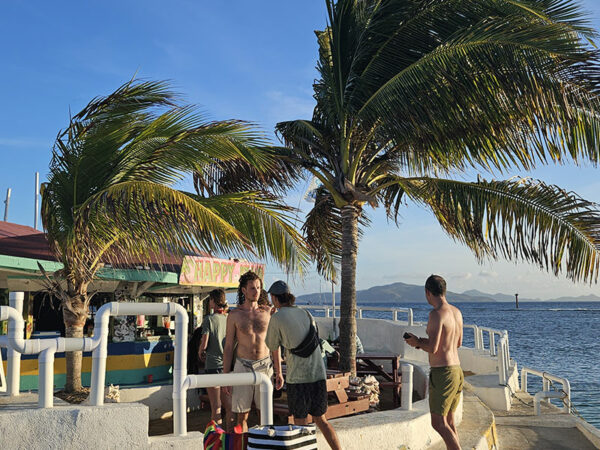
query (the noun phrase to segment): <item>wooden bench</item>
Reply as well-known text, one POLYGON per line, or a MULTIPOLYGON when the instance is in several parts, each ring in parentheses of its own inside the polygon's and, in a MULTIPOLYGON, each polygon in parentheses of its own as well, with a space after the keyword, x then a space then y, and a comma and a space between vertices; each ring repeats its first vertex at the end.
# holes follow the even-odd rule
POLYGON ((356 355, 357 363, 357 375, 373 375, 384 379, 378 383, 382 387, 391 387, 393 391, 393 399, 395 407, 400 405, 401 377, 399 373, 399 366, 400 356, 392 353, 363 353, 356 355), (383 365, 377 364, 380 361, 390 361, 392 369, 391 373, 385 370, 383 365))

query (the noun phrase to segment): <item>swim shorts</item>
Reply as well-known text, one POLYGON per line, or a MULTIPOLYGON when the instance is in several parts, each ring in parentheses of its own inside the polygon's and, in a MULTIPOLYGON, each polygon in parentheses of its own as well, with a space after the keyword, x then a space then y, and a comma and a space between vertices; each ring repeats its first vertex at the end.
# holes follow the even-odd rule
POLYGON ((328 395, 327 390, 327 384, 325 380, 308 383, 295 383, 286 385, 288 406, 290 412, 296 419, 304 419, 309 414, 314 417, 320 417, 326 413, 328 404, 327 399, 328 395))
POLYGON ((454 366, 438 367, 432 367, 430 371, 429 380, 429 400, 430 412, 445 416, 451 411, 454 412, 458 406, 463 388, 464 380, 463 370, 459 365, 454 366))
MULTIPOLYGON (((244 413, 250 411, 253 399, 256 407, 260 409, 260 390, 259 386, 248 385, 246 386, 233 386, 232 393, 232 411, 235 413, 244 413)), ((233 373, 243 373, 262 372, 270 379, 273 374, 273 365, 270 357, 266 357, 260 360, 249 360, 237 357, 235 363, 233 373)))

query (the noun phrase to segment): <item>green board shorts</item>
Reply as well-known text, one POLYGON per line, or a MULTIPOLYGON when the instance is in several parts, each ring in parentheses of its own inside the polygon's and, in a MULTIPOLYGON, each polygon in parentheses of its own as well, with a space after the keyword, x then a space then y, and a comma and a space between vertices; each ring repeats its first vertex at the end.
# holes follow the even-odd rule
POLYGON ((436 367, 431 368, 429 378, 429 400, 430 412, 445 416, 450 412, 454 412, 458 406, 460 399, 460 395, 463 389, 464 379, 464 374, 461 366, 455 365, 456 366, 436 367))

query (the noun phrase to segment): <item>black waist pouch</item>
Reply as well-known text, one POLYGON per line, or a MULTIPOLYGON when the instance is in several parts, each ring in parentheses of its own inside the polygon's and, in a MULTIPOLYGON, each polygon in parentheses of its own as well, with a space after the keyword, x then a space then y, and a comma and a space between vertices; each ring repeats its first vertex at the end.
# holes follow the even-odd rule
POLYGON ((301 343, 295 348, 288 350, 293 354, 300 357, 305 358, 310 357, 316 348, 320 345, 320 341, 316 327, 314 325, 312 318, 309 313, 310 323, 309 330, 307 335, 301 343))

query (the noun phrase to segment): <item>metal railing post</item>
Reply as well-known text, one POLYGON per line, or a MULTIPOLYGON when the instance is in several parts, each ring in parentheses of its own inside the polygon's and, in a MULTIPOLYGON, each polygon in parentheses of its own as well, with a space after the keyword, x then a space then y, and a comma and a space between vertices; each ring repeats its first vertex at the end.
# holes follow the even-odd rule
POLYGON ((564 404, 562 408, 565 413, 571 413, 571 391, 569 381, 565 378, 555 376, 551 374, 526 367, 522 367, 521 372, 521 388, 523 392, 527 392, 527 375, 528 373, 542 378, 542 391, 537 392, 534 396, 534 404, 536 404, 536 414, 540 413, 539 403, 542 401, 549 402, 551 398, 558 398, 563 399, 564 404), (551 385, 551 381, 559 382, 562 386, 562 392, 555 392, 550 390, 551 385))
POLYGON ((505 354, 503 349, 504 345, 504 336, 498 342, 498 365, 499 385, 506 385, 507 383, 505 365, 505 354))

